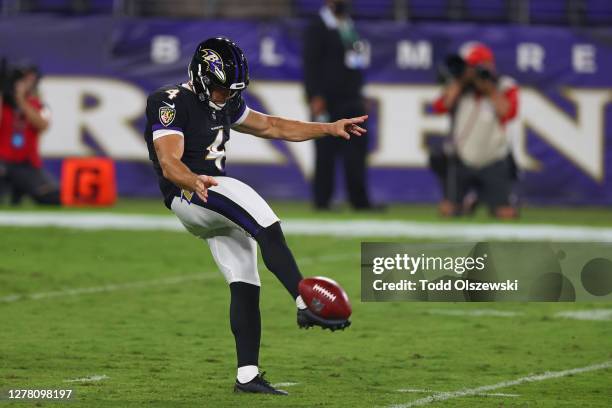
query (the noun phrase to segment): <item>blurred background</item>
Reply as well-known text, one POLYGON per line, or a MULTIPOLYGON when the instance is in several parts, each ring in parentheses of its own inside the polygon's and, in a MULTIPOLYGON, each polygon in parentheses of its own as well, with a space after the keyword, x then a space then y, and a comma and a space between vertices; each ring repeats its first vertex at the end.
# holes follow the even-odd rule
MULTIPOLYGON (((356 0, 350 2, 350 13, 366 48, 365 93, 369 101, 368 178, 373 201, 387 203, 437 203, 442 195, 439 182, 429 168, 429 149, 448 136, 451 123, 447 115, 434 115, 430 106, 440 94, 439 67, 466 42, 481 41, 494 51, 498 73, 514 78, 520 87, 518 117, 506 125, 515 159, 522 173, 515 192, 523 204, 606 205, 612 203, 611 159, 612 113, 610 106, 612 82, 612 2, 603 0, 356 0)), ((322 0, 183 0, 179 1, 107 0, 0 0, 0 54, 8 64, 35 64, 43 75, 40 85, 41 98, 51 111, 51 123, 39 142, 44 165, 59 181, 62 161, 68 157, 107 157, 114 160, 118 197, 159 197, 155 176, 148 160, 143 137, 146 94, 165 84, 181 82, 187 79, 186 67, 198 42, 206 38, 223 34, 239 43, 249 59, 252 82, 245 96, 250 107, 269 113, 306 120, 310 119, 304 90, 302 53, 304 30, 309 20, 318 15, 322 0)), ((228 174, 248 182, 267 199, 309 201, 314 164, 314 147, 310 142, 298 144, 265 141, 233 132, 228 148, 228 174)), ((343 199, 343 189, 338 188, 336 199, 343 199)))
MULTIPOLYGON (((329 276, 342 283, 353 304, 355 325, 343 333, 295 330, 294 305, 260 259, 264 337, 262 357, 273 381, 289 381, 292 406, 359 407, 420 405, 426 395, 461 397, 449 402, 426 396, 435 406, 569 406, 610 407, 611 397, 612 308, 607 305, 612 288, 612 211, 612 0, 352 0, 348 9, 360 38, 359 55, 368 110, 367 171, 371 202, 387 204, 386 211, 351 211, 346 204, 343 169, 338 162, 334 204, 343 203, 339 211, 313 212, 311 183, 315 168, 315 144, 269 141, 233 132, 227 146, 227 173, 253 186, 278 214, 304 276, 329 276), (444 177, 432 170, 432 154, 443 149, 456 124, 437 102, 457 74, 449 58, 474 41, 487 45, 494 57, 500 88, 513 77, 507 95, 517 97, 518 112, 499 124, 489 104, 480 113, 507 141, 518 169, 512 192, 521 220, 503 223, 480 210, 471 218, 440 219, 437 206, 445 199, 444 177), (531 252, 514 256, 519 272, 529 265, 544 274, 536 288, 555 288, 554 303, 362 302, 361 251, 363 242, 415 243, 446 251, 448 241, 471 243, 490 240, 525 241, 531 252), (603 256, 595 263, 548 241, 568 241, 603 256), (572 302, 571 293, 597 288, 587 303, 572 302), (495 383, 513 385, 499 394, 475 394, 495 383)), ((236 40, 250 61, 251 82, 244 96, 250 106, 262 112, 305 120, 312 118, 304 84, 305 66, 303 59, 306 29, 319 15, 324 0, 115 0, 0 0, 0 74, 4 96, 0 129, 0 183, 12 171, 38 186, 61 182, 61 203, 79 207, 48 210, 21 199, 8 189, 0 203, 0 320, 9 330, 0 330, 0 384, 15 389, 75 388, 78 406, 234 406, 243 403, 228 392, 234 370, 234 346, 227 320, 227 286, 202 241, 191 237, 164 206, 144 140, 146 98, 157 87, 187 81, 187 66, 199 41, 219 34, 236 40), (51 120, 36 133, 15 113, 26 114, 9 73, 36 65, 41 75, 38 99, 28 101, 51 120), (43 173, 12 165, 4 167, 1 153, 38 139, 43 173)), ((312 70, 315 81, 332 69, 331 59, 323 59, 312 70)), ((59 203, 59 191, 46 189, 45 201, 59 203)), ((287 401, 264 400, 262 405, 287 407, 287 401)), ((491 62, 481 46, 478 59, 491 62)), ((343 85, 348 77, 338 75, 335 83, 343 85)))

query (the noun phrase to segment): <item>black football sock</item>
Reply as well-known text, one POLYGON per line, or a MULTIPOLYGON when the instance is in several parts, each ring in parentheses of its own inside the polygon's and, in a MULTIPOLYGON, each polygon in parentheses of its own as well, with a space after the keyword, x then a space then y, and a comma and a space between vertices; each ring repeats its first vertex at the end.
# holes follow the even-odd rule
POLYGON ((298 287, 299 283, 303 278, 292 254, 286 243, 284 235, 278 221, 270 226, 260 231, 255 237, 259 245, 264 263, 269 270, 277 277, 294 299, 298 298, 298 287))
POLYGON ((237 367, 250 366, 258 366, 258 361, 261 333, 261 323, 259 305, 259 299, 260 287, 243 282, 234 282, 230 284, 231 297, 230 310, 230 320, 232 332, 235 338, 237 357, 237 367))

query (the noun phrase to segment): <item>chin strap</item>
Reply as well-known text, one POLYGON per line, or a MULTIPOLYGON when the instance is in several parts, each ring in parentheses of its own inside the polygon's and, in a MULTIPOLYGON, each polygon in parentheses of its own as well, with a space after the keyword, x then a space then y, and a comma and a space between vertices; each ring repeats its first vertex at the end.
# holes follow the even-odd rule
MULTIPOLYGON (((217 111, 221 111, 225 107, 226 103, 220 104, 213 102, 210 98, 210 92, 207 86, 203 82, 202 85, 204 92, 197 93, 198 98, 201 102, 209 104, 208 106, 217 111)), ((189 83, 188 83, 192 91, 196 92, 195 86, 193 84, 191 80, 189 83)))
MULTIPOLYGON (((213 102, 210 97, 210 91, 208 87, 202 82, 201 82, 204 92, 197 93, 196 89, 192 81, 189 81, 188 84, 190 88, 193 92, 197 94, 199 100, 204 103, 207 103, 209 107, 217 111, 221 111, 227 106, 228 102, 223 103, 221 104, 213 102)), ((233 98, 239 95, 241 93, 238 91, 231 97, 233 98)))
POLYGON ((208 102, 209 107, 210 107, 218 111, 220 111, 225 107, 227 103, 219 104, 216 103, 209 99, 208 102))

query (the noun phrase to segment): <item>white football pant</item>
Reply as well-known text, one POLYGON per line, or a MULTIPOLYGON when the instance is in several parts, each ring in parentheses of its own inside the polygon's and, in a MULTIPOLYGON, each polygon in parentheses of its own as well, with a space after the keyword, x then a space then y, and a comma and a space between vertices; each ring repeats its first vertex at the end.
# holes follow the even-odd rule
POLYGON ((171 204, 171 209, 190 233, 207 241, 215 261, 228 283, 237 282, 244 282, 255 285, 260 286, 260 280, 257 267, 257 244, 253 237, 260 231, 280 220, 263 198, 249 186, 239 180, 229 177, 221 176, 215 178, 220 184, 209 189, 208 202, 202 202, 197 195, 184 192, 181 197, 175 197, 171 204))

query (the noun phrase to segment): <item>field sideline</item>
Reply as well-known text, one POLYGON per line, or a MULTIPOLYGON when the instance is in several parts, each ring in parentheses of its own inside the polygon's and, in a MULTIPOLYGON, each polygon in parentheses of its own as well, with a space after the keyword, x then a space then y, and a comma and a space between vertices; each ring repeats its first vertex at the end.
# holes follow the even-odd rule
MULTIPOLYGON (((0 310, 0 390, 15 388, 72 388, 76 394, 71 406, 96 407, 185 406, 226 407, 240 405, 251 407, 417 407, 608 407, 612 398, 612 307, 608 304, 544 304, 360 303, 359 245, 365 238, 291 235, 287 238, 305 275, 328 275, 342 282, 354 304, 354 325, 343 333, 297 330, 292 302, 275 279, 261 264, 263 339, 261 363, 273 383, 287 383, 288 398, 235 395, 230 391, 234 369, 233 340, 228 326, 228 289, 203 243, 183 232, 163 231, 82 230, 44 227, 30 228, 0 226, 0 310)), ((312 214, 305 205, 280 203, 273 206, 282 218, 363 220, 379 219, 458 224, 462 221, 439 222, 431 206, 392 207, 387 214, 312 214)), ((612 226, 610 210, 525 209, 525 219, 512 225, 546 224, 612 226)), ((159 203, 128 201, 107 212, 114 214, 169 214, 159 203)), ((490 223, 483 213, 471 221, 478 224, 490 223)), ((11 402, 9 406, 32 406, 32 403, 11 402)))

